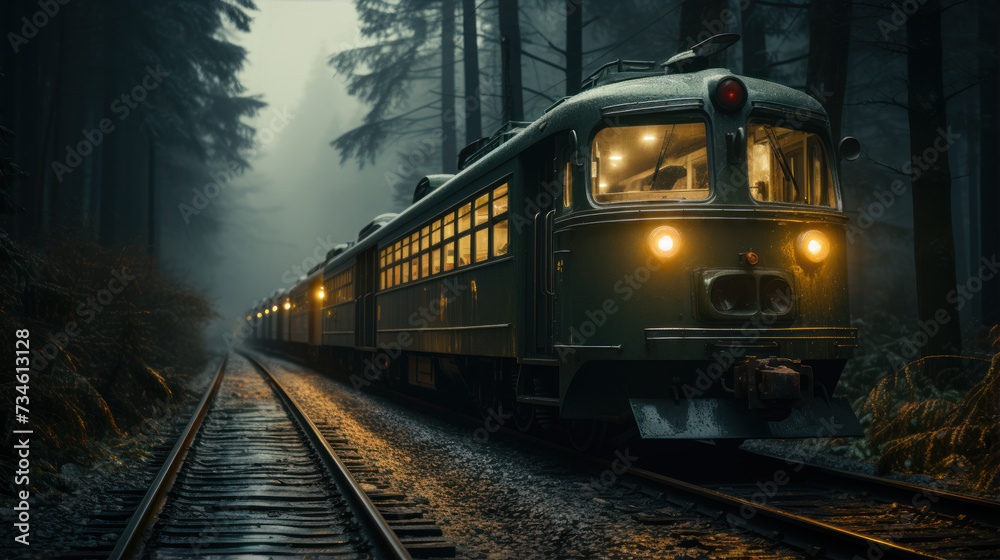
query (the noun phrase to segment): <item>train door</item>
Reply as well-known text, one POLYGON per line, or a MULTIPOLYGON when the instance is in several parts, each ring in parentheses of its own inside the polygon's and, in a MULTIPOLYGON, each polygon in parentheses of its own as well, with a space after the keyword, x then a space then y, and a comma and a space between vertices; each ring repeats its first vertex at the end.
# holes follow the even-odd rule
POLYGON ((553 286, 554 282, 552 233, 556 204, 559 190, 553 186, 558 184, 554 162, 554 142, 550 139, 543 142, 528 152, 523 171, 524 196, 526 216, 531 222, 524 232, 527 238, 527 268, 525 276, 528 284, 525 291, 530 310, 526 321, 525 356, 532 358, 548 358, 553 356, 552 342, 553 330, 553 286))
POLYGON ((358 254, 356 269, 355 292, 357 296, 355 300, 355 346, 359 348, 375 349, 376 344, 376 334, 377 322, 375 289, 376 291, 375 260, 377 256, 377 246, 373 245, 371 249, 358 254))

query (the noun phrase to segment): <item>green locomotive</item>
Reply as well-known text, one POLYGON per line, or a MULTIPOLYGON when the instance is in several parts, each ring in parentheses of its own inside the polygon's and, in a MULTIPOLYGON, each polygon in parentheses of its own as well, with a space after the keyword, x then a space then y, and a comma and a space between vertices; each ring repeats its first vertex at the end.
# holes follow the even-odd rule
MULTIPOLYGON (((306 303, 321 312, 313 333, 296 340, 324 360, 340 360, 353 366, 358 384, 380 381, 468 395, 495 418, 511 419, 520 428, 564 426, 577 447, 591 446, 606 423, 635 424, 644 438, 728 440, 860 435, 860 426, 846 402, 831 396, 858 336, 849 323, 845 230, 836 160, 857 156, 857 141, 849 137, 834 147, 826 114, 818 101, 792 88, 707 67, 706 58, 733 42, 733 36, 717 36, 667 61, 665 71, 648 62, 613 61, 591 76, 583 93, 556 102, 534 123, 512 123, 461 152, 458 175, 429 175, 416 187, 413 204, 399 215, 372 221, 354 244, 326 260, 319 291, 315 279, 289 293, 309 295, 291 309, 280 300, 268 300, 276 321, 306 303)), ((285 347, 296 342, 278 335, 265 343, 285 347)))

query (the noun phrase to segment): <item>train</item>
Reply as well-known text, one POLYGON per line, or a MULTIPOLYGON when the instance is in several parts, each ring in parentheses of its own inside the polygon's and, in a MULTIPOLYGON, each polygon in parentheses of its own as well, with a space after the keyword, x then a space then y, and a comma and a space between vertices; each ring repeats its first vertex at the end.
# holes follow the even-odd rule
POLYGON ((706 440, 722 444, 758 438, 850 437, 863 432, 846 399, 833 397, 841 373, 857 344, 857 330, 850 325, 846 249, 847 216, 843 213, 838 162, 858 157, 859 141, 848 136, 834 144, 824 106, 804 92, 709 65, 709 59, 739 38, 725 33, 711 38, 663 63, 617 60, 591 74, 580 93, 558 100, 533 122, 512 122, 459 151, 457 174, 426 175, 415 187, 411 205, 398 214, 382 214, 363 227, 355 239, 334 248, 292 288, 277 290, 253 304, 245 317, 253 344, 345 367, 358 387, 376 383, 400 389, 438 392, 475 404, 480 410, 523 431, 558 429, 579 449, 593 448, 611 428, 630 430, 645 439, 706 440))

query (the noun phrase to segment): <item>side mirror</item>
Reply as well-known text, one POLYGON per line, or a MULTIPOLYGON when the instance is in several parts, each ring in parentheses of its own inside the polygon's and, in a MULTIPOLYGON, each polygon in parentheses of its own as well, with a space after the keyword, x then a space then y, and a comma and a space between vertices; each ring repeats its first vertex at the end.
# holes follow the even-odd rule
POLYGON ((861 155, 861 143, 855 138, 850 136, 846 136, 838 143, 838 151, 840 158, 849 161, 854 161, 861 155))

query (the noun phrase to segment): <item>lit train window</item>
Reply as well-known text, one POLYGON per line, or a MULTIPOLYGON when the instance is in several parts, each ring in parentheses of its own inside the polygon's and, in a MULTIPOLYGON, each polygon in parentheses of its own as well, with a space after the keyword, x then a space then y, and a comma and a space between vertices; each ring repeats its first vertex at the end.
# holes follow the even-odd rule
MULTIPOLYGON (((431 243, 436 244, 441 241, 441 219, 434 221, 432 228, 432 236, 431 243)), ((425 239, 425 244, 424 248, 426 249, 429 247, 426 243, 426 236, 425 239)))
POLYGON ((470 218, 471 204, 466 204, 458 210, 458 233, 466 232, 470 227, 470 218))
MULTIPOLYGON (((419 247, 417 247, 420 234, 419 230, 411 234, 410 239, 411 245, 414 245, 413 251, 415 252, 419 250, 419 247)), ((424 227, 425 231, 426 231, 427 227, 424 227)))
POLYGON ((476 199, 475 204, 475 214, 474 225, 478 226, 487 222, 489 217, 489 195, 488 193, 476 199))
POLYGON ((399 285, 401 282, 401 266, 397 264, 394 268, 394 285, 399 285))
POLYGON ((483 227, 475 232, 475 262, 481 262, 487 259, 489 252, 489 227, 483 227))
POLYGON ((825 143, 819 135, 809 132, 778 127, 765 123, 751 121, 748 127, 748 176, 752 198, 757 201, 787 203, 835 208, 837 204, 825 143))
POLYGON ((447 243, 444 247, 444 259, 443 270, 447 271, 451 270, 455 268, 455 242, 450 242, 452 243, 447 243))
POLYGON ((402 248, 402 253, 401 255, 404 259, 410 256, 409 255, 410 244, 408 239, 403 243, 402 248))
POLYGON ((432 274, 438 274, 441 270, 441 249, 436 247, 431 253, 431 266, 432 274))
POLYGON ((498 256, 505 255, 508 250, 508 220, 503 220, 493 224, 493 241, 492 256, 498 256))
POLYGON ((458 242, 457 265, 459 267, 467 265, 471 263, 471 236, 467 234, 459 238, 458 242))
POLYGON ((455 227, 454 220, 455 215, 451 211, 443 218, 443 239, 446 240, 451 238, 455 234, 454 227, 455 227))
POLYGON ((401 275, 402 279, 402 283, 405 283, 409 282, 410 276, 410 266, 409 262, 404 262, 401 267, 402 270, 401 275))
POLYGON ((646 125, 605 128, 598 132, 593 142, 591 167, 592 189, 595 200, 600 203, 705 200, 709 194, 709 175, 706 126, 703 122, 666 125, 646 125))
POLYGON ((416 280, 420 278, 419 262, 419 258, 413 258, 410 264, 411 266, 411 279, 416 280))
POLYGON ((423 253, 421 256, 421 267, 422 271, 421 273, 421 277, 426 278, 430 273, 430 253, 423 253))

